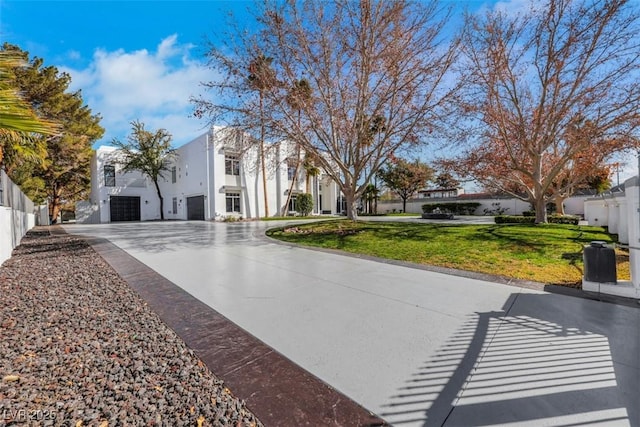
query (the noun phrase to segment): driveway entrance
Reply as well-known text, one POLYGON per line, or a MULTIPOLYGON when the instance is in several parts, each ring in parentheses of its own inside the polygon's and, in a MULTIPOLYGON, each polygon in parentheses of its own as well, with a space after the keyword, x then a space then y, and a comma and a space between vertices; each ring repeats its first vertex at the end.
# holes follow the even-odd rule
POLYGON ((612 425, 640 425, 637 392, 640 388, 640 309, 541 292, 330 253, 276 244, 263 237, 264 230, 278 223, 154 222, 150 223, 64 226, 69 233, 104 237, 313 374, 394 425, 577 425, 602 422, 612 425))

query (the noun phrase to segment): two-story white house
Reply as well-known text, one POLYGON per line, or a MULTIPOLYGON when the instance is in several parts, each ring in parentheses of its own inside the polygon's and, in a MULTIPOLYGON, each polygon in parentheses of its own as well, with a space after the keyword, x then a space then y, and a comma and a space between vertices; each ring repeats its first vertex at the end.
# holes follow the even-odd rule
MULTIPOLYGON (((244 148, 241 140, 228 128, 214 126, 207 132, 177 149, 175 158, 159 184, 164 201, 164 218, 169 219, 192 220, 219 220, 229 216, 256 218, 265 216, 264 188, 257 147, 244 148)), ((140 221, 160 219, 159 199, 152 181, 138 172, 124 173, 118 161, 119 152, 115 147, 102 147, 97 149, 92 160, 90 200, 78 203, 76 210, 77 222, 94 223, 104 223, 118 221, 140 221)), ((303 167, 298 168, 298 175, 292 187, 297 157, 293 144, 283 141, 276 144, 268 144, 266 148, 266 163, 267 199, 269 206, 269 216, 281 215, 285 211, 295 211, 296 196, 308 190, 314 201, 313 214, 334 214, 340 211, 339 200, 339 191, 336 184, 324 174, 307 178, 303 167), (291 189, 289 205, 285 206, 291 189)))

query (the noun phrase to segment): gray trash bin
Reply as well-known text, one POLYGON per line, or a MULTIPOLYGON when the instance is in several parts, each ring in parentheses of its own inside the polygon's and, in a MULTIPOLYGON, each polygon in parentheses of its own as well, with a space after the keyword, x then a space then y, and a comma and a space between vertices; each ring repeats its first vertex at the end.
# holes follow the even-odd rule
POLYGON ((584 263, 584 281, 600 283, 616 283, 617 279, 615 250, 602 241, 592 241, 589 245, 584 247, 583 259, 584 263))

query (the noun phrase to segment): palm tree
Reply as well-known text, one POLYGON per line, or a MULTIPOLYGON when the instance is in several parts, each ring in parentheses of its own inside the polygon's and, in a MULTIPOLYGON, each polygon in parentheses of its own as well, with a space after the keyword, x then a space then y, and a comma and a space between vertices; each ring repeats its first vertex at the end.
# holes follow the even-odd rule
MULTIPOLYGON (((288 104, 297 111, 297 132, 302 133, 301 124, 301 111, 304 104, 311 98, 311 88, 308 81, 306 79, 302 79, 295 82, 294 86, 290 90, 287 99, 288 104)), ((301 161, 301 145, 296 140, 296 159, 294 175, 287 195, 287 199, 283 209, 283 215, 288 215, 288 207, 292 196, 292 192, 298 177, 301 161)))
POLYGON ((316 176, 320 175, 320 169, 316 165, 315 160, 311 154, 307 153, 303 162, 303 167, 305 171, 306 177, 306 193, 310 193, 310 178, 316 176))
POLYGON ((260 153, 263 187, 265 210, 265 216, 269 217, 269 210, 267 190, 267 186, 265 152, 265 127, 263 97, 264 91, 275 85, 275 74, 271 66, 273 58, 267 57, 261 55, 252 60, 248 68, 249 73, 248 80, 250 86, 258 91, 259 97, 260 129, 260 153))
POLYGON ((46 154, 44 141, 39 135, 52 135, 58 130, 58 126, 52 122, 38 118, 31 106, 20 95, 17 89, 12 83, 12 70, 25 64, 23 58, 16 52, 1 49, 0 54, 0 167, 4 164, 5 154, 9 153, 13 156, 35 160, 42 162, 46 154))

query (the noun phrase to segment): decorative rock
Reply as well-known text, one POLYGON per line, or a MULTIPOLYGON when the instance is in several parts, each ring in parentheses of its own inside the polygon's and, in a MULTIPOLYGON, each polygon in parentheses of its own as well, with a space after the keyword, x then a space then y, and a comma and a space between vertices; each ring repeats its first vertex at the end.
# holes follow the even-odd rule
POLYGON ((148 425, 195 426, 200 415, 206 419, 204 425, 262 426, 244 405, 223 389, 221 383, 172 330, 168 328, 137 294, 83 240, 67 235, 50 236, 46 228, 28 232, 9 260, 0 267, 0 318, 3 322, 0 328, 0 372, 8 373, 0 383, 0 407, 14 410, 30 408, 55 411, 56 420, 42 425, 148 425))

